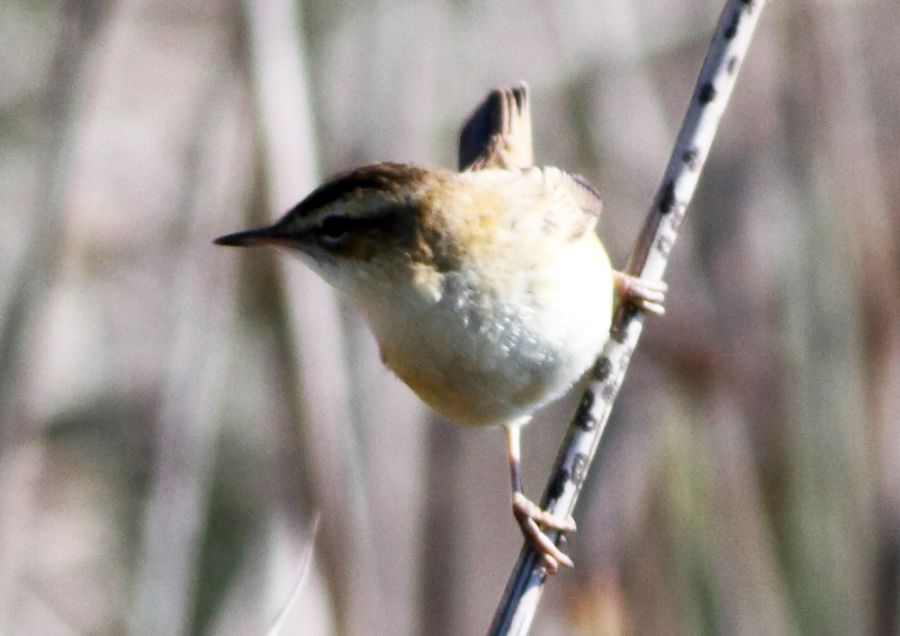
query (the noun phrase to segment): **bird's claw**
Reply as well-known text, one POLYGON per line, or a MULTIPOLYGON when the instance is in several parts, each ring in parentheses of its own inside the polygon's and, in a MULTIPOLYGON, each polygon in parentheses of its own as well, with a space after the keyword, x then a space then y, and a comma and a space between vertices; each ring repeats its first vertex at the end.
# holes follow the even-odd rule
POLYGON ((546 534, 545 529, 563 533, 576 531, 576 524, 571 516, 563 519, 553 515, 525 497, 521 492, 513 494, 513 512, 526 539, 542 559, 549 574, 555 574, 558 570, 560 565, 571 568, 575 565, 571 558, 563 552, 546 534))
POLYGON ((660 316, 665 313, 665 296, 669 286, 664 281, 640 278, 621 272, 615 272, 615 285, 616 291, 620 298, 631 302, 644 311, 660 316))

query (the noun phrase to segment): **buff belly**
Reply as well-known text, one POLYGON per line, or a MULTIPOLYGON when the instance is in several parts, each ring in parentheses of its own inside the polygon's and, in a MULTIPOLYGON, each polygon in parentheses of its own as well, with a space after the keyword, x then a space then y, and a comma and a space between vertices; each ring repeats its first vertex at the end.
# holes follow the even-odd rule
POLYGON ((363 309, 377 338, 385 364, 434 410, 456 423, 479 426, 497 425, 525 418, 569 389, 593 363, 608 337, 613 301, 612 270, 599 242, 568 254, 579 263, 563 262, 557 267, 543 267, 539 278, 526 273, 505 282, 498 293, 486 293, 483 280, 473 284, 462 274, 442 277, 440 293, 430 302, 415 298, 390 298, 391 311, 378 311, 384 300, 363 309))

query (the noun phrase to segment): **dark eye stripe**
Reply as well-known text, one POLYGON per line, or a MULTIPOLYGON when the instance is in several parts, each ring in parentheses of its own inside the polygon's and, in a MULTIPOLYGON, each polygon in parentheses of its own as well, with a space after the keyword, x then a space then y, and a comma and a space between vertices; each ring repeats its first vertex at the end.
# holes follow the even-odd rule
POLYGON ((350 217, 337 214, 326 216, 313 232, 325 238, 339 238, 345 235, 380 228, 388 228, 398 221, 410 215, 411 209, 406 206, 389 206, 364 217, 350 217))
POLYGON ((345 234, 361 228, 359 223, 355 220, 347 217, 333 216, 329 216, 323 220, 321 225, 316 230, 317 233, 327 237, 336 238, 345 234))

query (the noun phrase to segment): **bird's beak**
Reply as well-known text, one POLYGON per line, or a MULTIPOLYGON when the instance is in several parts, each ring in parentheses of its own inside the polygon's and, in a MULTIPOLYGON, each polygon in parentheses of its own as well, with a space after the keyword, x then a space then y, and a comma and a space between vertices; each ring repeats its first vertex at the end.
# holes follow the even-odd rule
POLYGON ((274 233, 272 227, 265 227, 234 233, 219 237, 212 242, 217 245, 242 247, 264 245, 270 245, 278 242, 283 238, 274 233))

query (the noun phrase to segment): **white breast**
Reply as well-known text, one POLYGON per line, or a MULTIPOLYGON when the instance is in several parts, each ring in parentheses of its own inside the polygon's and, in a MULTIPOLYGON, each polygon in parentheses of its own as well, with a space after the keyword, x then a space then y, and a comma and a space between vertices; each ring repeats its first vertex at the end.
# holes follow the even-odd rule
POLYGON ((590 367, 607 339, 613 301, 612 275, 608 258, 598 239, 592 235, 559 251, 539 267, 519 271, 487 284, 480 272, 463 270, 443 275, 432 283, 433 293, 398 285, 361 298, 359 304, 379 342, 385 363, 433 409, 455 422, 471 425, 501 424, 526 416, 563 393, 590 367))

